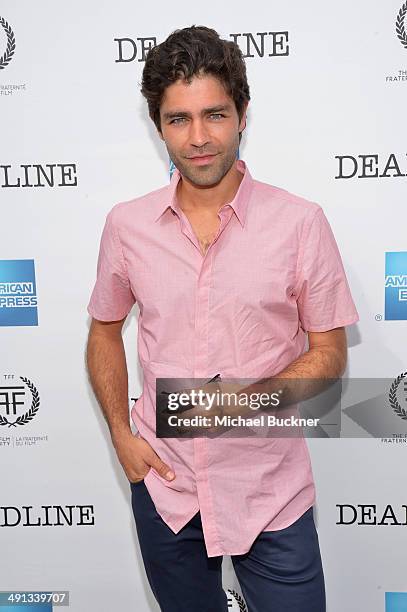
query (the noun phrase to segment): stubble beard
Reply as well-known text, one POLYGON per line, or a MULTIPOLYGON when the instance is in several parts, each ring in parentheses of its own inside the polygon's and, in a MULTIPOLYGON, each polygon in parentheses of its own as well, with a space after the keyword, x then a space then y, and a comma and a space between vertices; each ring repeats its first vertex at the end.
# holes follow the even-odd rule
POLYGON ((168 154, 182 176, 190 182, 198 187, 209 187, 214 186, 219 183, 231 168, 236 160, 236 155, 238 148, 237 144, 236 149, 232 149, 225 154, 217 154, 214 159, 210 164, 203 166, 195 166, 186 159, 177 155, 167 147, 168 154))

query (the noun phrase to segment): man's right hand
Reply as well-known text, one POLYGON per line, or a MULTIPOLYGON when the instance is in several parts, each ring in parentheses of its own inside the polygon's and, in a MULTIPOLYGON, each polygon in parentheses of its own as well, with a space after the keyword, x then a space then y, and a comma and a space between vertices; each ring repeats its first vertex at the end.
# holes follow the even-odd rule
POLYGON ((176 478, 170 467, 162 461, 147 441, 142 438, 138 438, 128 431, 128 433, 119 435, 113 435, 112 440, 119 460, 129 481, 133 483, 139 482, 144 479, 152 466, 160 476, 170 481, 176 478))

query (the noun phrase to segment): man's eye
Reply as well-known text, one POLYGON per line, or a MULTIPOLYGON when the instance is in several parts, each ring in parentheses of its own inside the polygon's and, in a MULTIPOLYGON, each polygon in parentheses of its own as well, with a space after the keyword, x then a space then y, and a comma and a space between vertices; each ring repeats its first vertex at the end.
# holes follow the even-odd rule
POLYGON ((220 118, 224 117, 224 115, 220 113, 214 113, 209 116, 217 119, 221 119, 220 118))
POLYGON ((185 118, 181 117, 177 118, 175 118, 169 123, 174 124, 179 124, 181 122, 185 120, 185 118))

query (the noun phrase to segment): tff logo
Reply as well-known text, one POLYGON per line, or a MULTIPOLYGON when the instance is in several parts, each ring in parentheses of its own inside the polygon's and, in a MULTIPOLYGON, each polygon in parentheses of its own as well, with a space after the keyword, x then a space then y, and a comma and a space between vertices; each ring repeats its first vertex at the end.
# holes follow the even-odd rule
POLYGON ((7 21, 0 15, 0 54, 3 48, 3 40, 2 35, 5 34, 5 49, 2 55, 0 55, 0 70, 5 69, 8 65, 12 58, 14 54, 16 45, 15 41, 15 37, 11 27, 7 21))

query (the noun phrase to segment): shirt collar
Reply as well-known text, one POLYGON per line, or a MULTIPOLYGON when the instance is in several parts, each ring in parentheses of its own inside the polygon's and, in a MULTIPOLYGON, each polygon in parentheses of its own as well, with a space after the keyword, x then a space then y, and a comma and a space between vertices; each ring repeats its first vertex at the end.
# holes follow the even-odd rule
MULTIPOLYGON (((249 198, 253 185, 253 180, 245 162, 239 158, 236 162, 236 167, 243 175, 241 182, 233 200, 227 203, 232 207, 242 226, 244 226, 249 198)), ((176 212, 179 208, 176 198, 176 189, 181 176, 179 170, 175 168, 166 192, 164 200, 160 204, 160 211, 158 215, 154 220, 157 221, 166 210, 170 208, 176 212)))

